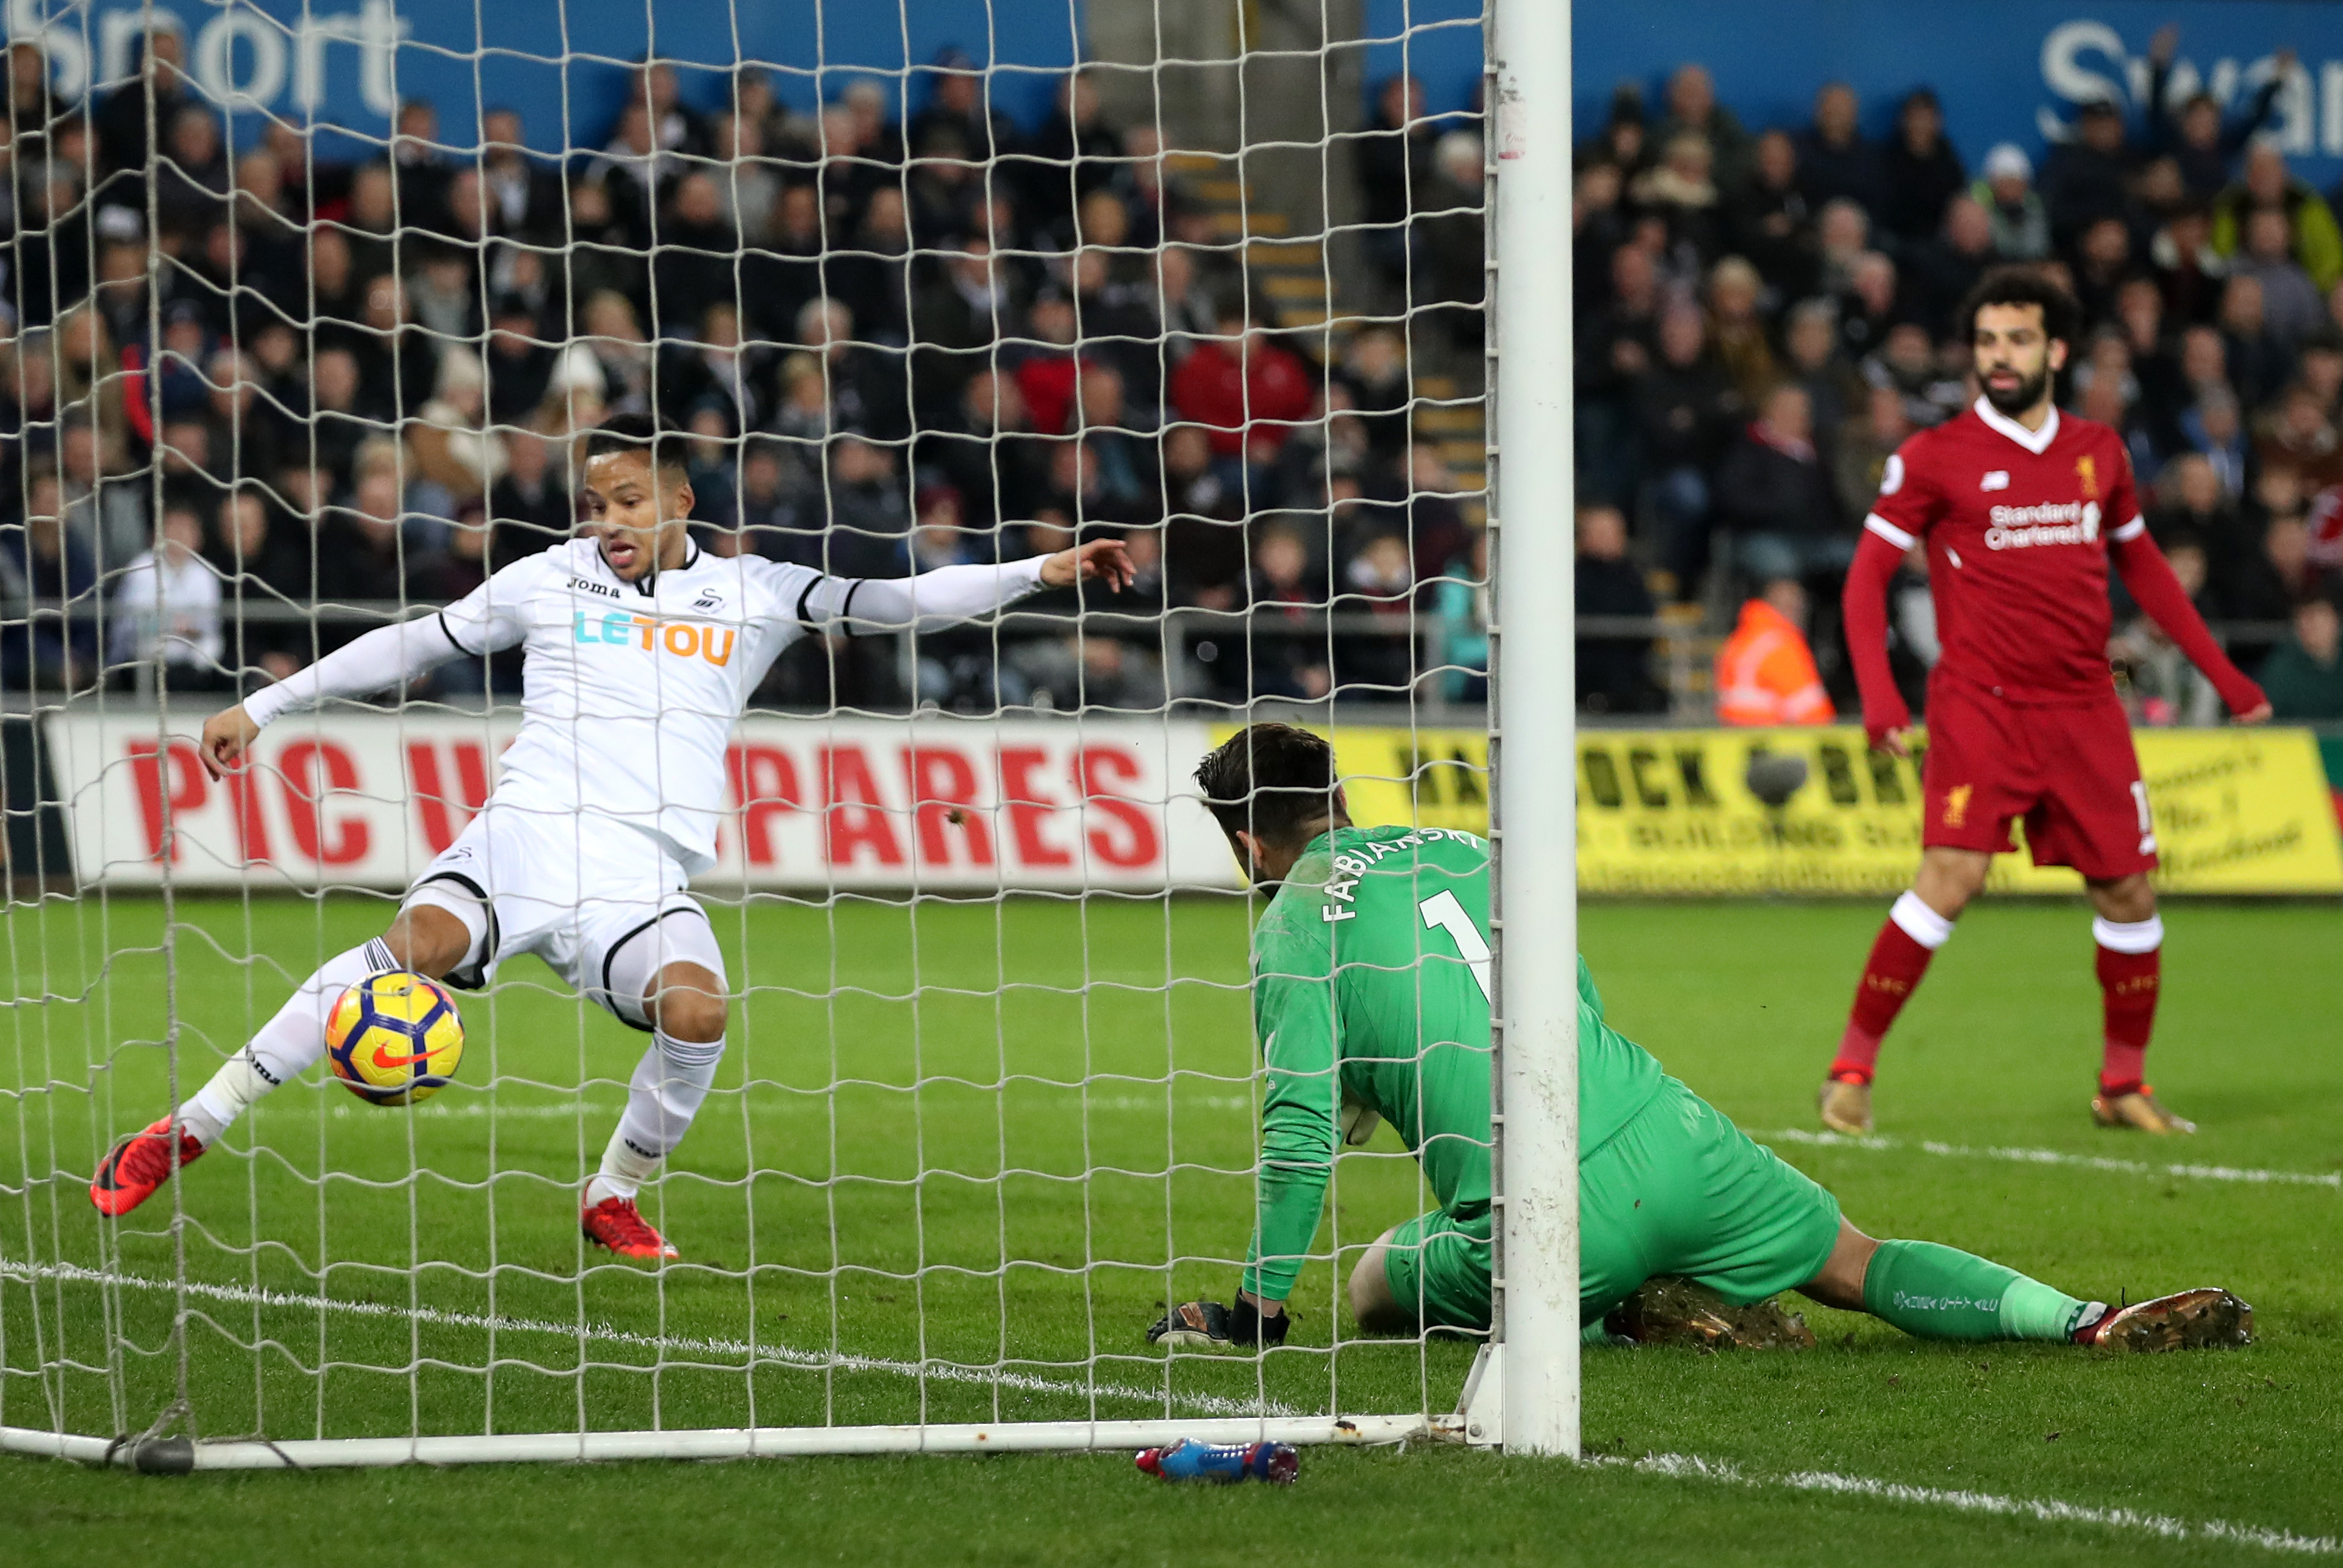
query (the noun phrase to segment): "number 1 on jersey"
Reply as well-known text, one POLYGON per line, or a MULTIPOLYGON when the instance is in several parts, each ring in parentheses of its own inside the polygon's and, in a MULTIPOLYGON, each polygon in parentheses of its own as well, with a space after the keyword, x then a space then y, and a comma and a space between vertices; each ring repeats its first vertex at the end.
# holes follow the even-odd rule
POLYGON ((1466 961, 1485 1000, 1493 1002, 1491 975, 1492 950, 1453 891, 1443 891, 1421 902, 1419 907, 1425 928, 1445 930, 1466 961))

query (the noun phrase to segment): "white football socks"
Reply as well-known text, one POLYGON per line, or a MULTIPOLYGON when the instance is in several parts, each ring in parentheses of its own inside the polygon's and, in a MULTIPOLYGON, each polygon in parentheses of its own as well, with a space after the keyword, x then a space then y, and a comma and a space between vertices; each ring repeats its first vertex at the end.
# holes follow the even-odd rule
POLYGON ((657 1031, 630 1079, 628 1103, 606 1149, 599 1171, 588 1186, 585 1201, 588 1208, 612 1196, 631 1201, 656 1176, 667 1154, 679 1143, 711 1087, 725 1050, 725 1040, 689 1043, 657 1031))
POLYGON ((588 1209, 612 1197, 631 1201, 637 1197, 642 1186, 655 1179, 663 1162, 663 1156, 644 1153, 628 1143, 620 1132, 614 1131, 606 1148, 598 1171, 588 1183, 584 1202, 588 1209))
POLYGON ((185 1130, 208 1147, 245 1111, 277 1086, 252 1060, 247 1048, 234 1054, 194 1096, 181 1105, 180 1116, 185 1130))
POLYGON ((331 958, 302 983, 274 1017, 182 1107, 181 1117, 186 1130, 206 1146, 257 1100, 307 1070, 324 1055, 327 1019, 343 991, 368 975, 400 967, 379 938, 331 958))
MULTIPOLYGON (((400 967, 378 938, 328 960, 300 985, 274 1017, 180 1109, 185 1128, 206 1146, 258 1100, 309 1070, 324 1055, 327 1017, 343 991, 366 976, 400 967)), ((628 1101, 585 1196, 589 1206, 613 1196, 631 1200, 658 1175, 666 1156, 680 1142, 709 1091, 725 1051, 726 1040, 689 1043, 657 1031, 630 1079, 628 1101)))

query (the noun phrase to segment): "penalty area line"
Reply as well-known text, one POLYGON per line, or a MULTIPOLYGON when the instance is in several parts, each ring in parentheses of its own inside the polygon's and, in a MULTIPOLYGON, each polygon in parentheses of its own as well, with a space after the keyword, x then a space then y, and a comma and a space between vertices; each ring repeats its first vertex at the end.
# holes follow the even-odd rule
POLYGON ((2343 1551, 2343 1543, 2331 1536, 2303 1536, 2288 1531, 2211 1520, 2189 1520, 2124 1508, 2096 1507, 2051 1499, 2020 1498, 1973 1491, 1923 1486, 1809 1470, 1785 1475, 1751 1474, 1728 1462, 1677 1454, 1657 1454, 1634 1460, 1613 1456, 1593 1456, 1588 1462, 1670 1477, 1703 1480, 1757 1489, 1827 1493, 2049 1523, 2087 1525, 2172 1540, 2217 1542, 2297 1554, 2331 1555, 2343 1551))
MULTIPOLYGON (((1179 1413, 1200 1416, 1288 1418, 1302 1413, 1277 1401, 1166 1392, 1127 1384, 1081 1382, 940 1362, 917 1362, 856 1354, 815 1352, 726 1338, 645 1334, 605 1323, 581 1324, 331 1298, 191 1281, 184 1287, 189 1298, 277 1310, 325 1311, 353 1317, 521 1335, 538 1335, 682 1355, 709 1355, 775 1362, 797 1370, 877 1373, 1031 1393, 1107 1399, 1166 1405, 1179 1413)), ((169 1295, 180 1288, 169 1281, 67 1264, 37 1265, 0 1259, 0 1279, 114 1288, 169 1295)))
POLYGON ((2309 1172, 2189 1163, 2160 1163, 2037 1149, 1957 1145, 1934 1141, 1912 1141, 1886 1136, 1856 1137, 1804 1129, 1778 1129, 1751 1134, 1759 1141, 1871 1152, 1916 1151, 1937 1157, 2066 1167, 2137 1176, 2141 1175, 2255 1185, 2309 1186, 2343 1191, 2343 1172, 2309 1172))

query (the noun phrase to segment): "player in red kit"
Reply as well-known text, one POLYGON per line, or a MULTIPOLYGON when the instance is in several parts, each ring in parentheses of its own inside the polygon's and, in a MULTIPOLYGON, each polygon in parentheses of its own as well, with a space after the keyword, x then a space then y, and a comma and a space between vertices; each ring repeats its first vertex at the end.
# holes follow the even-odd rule
POLYGON ((2137 601, 2207 676, 2236 719, 2258 723, 2272 711, 2261 690, 2222 653, 2147 530, 2122 439, 2111 427, 2060 413, 2050 391, 2079 327, 2073 298, 2032 271, 2008 267, 1986 276, 1962 307, 1984 395, 1965 414, 1911 437, 1889 460, 1844 594, 1844 617, 1871 744, 1907 757, 1910 715, 1889 673, 1885 590, 1906 551, 1924 543, 1943 652, 1928 685, 1922 865, 1875 941, 1819 1101, 1824 1124, 1844 1133, 1871 1131, 1870 1089, 1880 1042, 1966 905, 1984 887, 1993 854, 2013 850, 2010 822, 2022 818, 2034 862, 2078 869, 2096 911, 2097 971, 2103 990, 2104 1056, 2091 1111, 2099 1124, 2168 1134, 2195 1129, 2160 1105, 2142 1073, 2157 998, 2162 928, 2147 873, 2157 864, 2149 801, 2106 654, 2112 624, 2107 579, 2110 559, 2137 601))

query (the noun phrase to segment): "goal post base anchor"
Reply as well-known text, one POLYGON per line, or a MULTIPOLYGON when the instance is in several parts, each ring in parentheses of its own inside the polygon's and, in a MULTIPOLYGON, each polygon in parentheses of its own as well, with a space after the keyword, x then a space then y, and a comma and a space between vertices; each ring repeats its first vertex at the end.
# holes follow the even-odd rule
POLYGON ((1469 1445, 1481 1448, 1502 1448, 1504 1438, 1503 1399, 1503 1344, 1485 1343, 1480 1347, 1459 1399, 1455 1419, 1461 1422, 1463 1440, 1469 1445))

